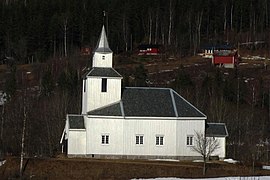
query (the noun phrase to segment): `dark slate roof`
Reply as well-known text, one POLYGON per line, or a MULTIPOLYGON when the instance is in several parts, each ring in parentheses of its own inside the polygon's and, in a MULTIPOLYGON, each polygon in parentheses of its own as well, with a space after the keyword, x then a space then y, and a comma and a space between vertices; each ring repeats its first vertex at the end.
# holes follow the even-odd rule
POLYGON ((150 116, 157 117, 173 117, 175 116, 175 112, 173 106, 170 90, 169 89, 147 88, 126 88, 123 93, 122 99, 123 103, 124 111, 125 116, 143 116, 152 117, 150 116))
POLYGON ((179 117, 204 117, 205 115, 203 114, 196 108, 182 97, 175 92, 173 94, 174 96, 176 107, 178 114, 179 117))
POLYGON ((133 88, 124 88, 123 90, 122 97, 121 101, 115 104, 95 110, 89 112, 88 114, 93 115, 115 116, 138 117, 204 117, 206 116, 174 91, 168 88, 139 88, 135 87, 133 88))
POLYGON ((87 72, 87 76, 91 76, 106 77, 123 77, 113 68, 107 68, 93 67, 89 72, 88 74, 87 72))
POLYGON ((119 102, 99 109, 94 110, 88 113, 89 114, 96 115, 100 115, 115 116, 122 116, 121 107, 121 103, 119 102))
POLYGON ((69 128, 72 129, 85 129, 84 118, 83 116, 77 115, 68 115, 69 124, 69 128))
POLYGON ((226 126, 224 123, 207 123, 206 128, 206 136, 209 137, 224 137, 228 136, 228 134, 226 126))

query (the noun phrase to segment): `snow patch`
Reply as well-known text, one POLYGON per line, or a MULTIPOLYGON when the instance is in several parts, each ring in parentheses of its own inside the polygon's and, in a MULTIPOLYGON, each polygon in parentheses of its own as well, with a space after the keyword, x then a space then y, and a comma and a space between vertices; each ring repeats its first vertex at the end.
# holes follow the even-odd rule
POLYGON ((155 161, 166 161, 175 162, 179 162, 179 160, 173 159, 150 159, 148 160, 155 161))
POLYGON ((6 160, 2 160, 4 161, 0 161, 0 166, 4 165, 6 162, 6 160))
POLYGON ((239 161, 231 159, 224 159, 223 161, 228 163, 235 164, 239 162, 239 161))
MULTIPOLYGON (((270 178, 270 176, 255 176, 253 177, 228 177, 212 178, 193 178, 195 179, 187 178, 177 178, 173 177, 163 178, 151 178, 146 180, 243 180, 241 179, 246 180, 269 180, 270 178)), ((137 179, 131 179, 134 180, 144 180, 141 178, 137 179)))

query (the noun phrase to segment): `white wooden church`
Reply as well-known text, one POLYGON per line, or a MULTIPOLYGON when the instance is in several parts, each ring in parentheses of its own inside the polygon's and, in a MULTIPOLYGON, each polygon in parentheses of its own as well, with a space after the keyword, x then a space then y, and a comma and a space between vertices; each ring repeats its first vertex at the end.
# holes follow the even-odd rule
POLYGON ((172 89, 168 88, 134 87, 121 88, 122 77, 113 67, 113 53, 108 44, 104 26, 103 26, 97 46, 93 56, 93 66, 83 78, 82 99, 82 112, 80 115, 72 114, 68 114, 66 118, 66 124, 60 142, 66 151, 67 155, 71 157, 114 158, 143 158, 147 159, 154 158, 193 159, 201 155, 191 150, 194 145, 194 137, 196 132, 202 132, 211 137, 220 139, 221 148, 215 153, 221 158, 225 158, 225 139, 228 134, 226 128, 225 124, 207 124, 208 129, 206 132, 206 121, 207 117, 195 107, 172 89))

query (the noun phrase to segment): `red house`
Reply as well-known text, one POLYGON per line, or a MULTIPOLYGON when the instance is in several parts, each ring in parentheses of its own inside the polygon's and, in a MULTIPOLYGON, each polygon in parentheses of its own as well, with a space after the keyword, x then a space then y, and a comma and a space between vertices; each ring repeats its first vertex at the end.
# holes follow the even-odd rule
POLYGON ((234 68, 238 63, 238 52, 235 50, 223 50, 221 51, 215 51, 213 54, 212 60, 212 64, 215 65, 227 68, 234 68))
POLYGON ((86 46, 87 47, 82 47, 81 50, 80 54, 83 56, 87 56, 91 55, 92 49, 91 48, 86 46))
POLYGON ((138 55, 159 55, 160 53, 160 45, 144 44, 140 45, 138 47, 139 52, 138 55))

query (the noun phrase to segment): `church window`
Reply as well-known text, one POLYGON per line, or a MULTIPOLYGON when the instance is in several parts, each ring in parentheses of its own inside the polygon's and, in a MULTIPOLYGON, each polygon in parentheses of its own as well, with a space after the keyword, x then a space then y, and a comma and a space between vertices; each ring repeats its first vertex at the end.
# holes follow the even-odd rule
POLYGON ((189 146, 193 146, 193 135, 188 135, 187 137, 187 141, 186 145, 189 146))
POLYGON ((101 144, 109 144, 109 135, 107 134, 103 134, 101 137, 101 144))
POLYGON ((136 143, 135 141, 136 145, 142 145, 144 142, 144 136, 142 135, 136 135, 136 143))
POLYGON ((164 145, 164 136, 162 135, 156 135, 156 145, 160 146, 164 145))
POLYGON ((106 78, 102 78, 102 83, 101 92, 107 92, 107 79, 106 78))
POLYGON ((105 56, 102 56, 102 60, 105 60, 105 56))

